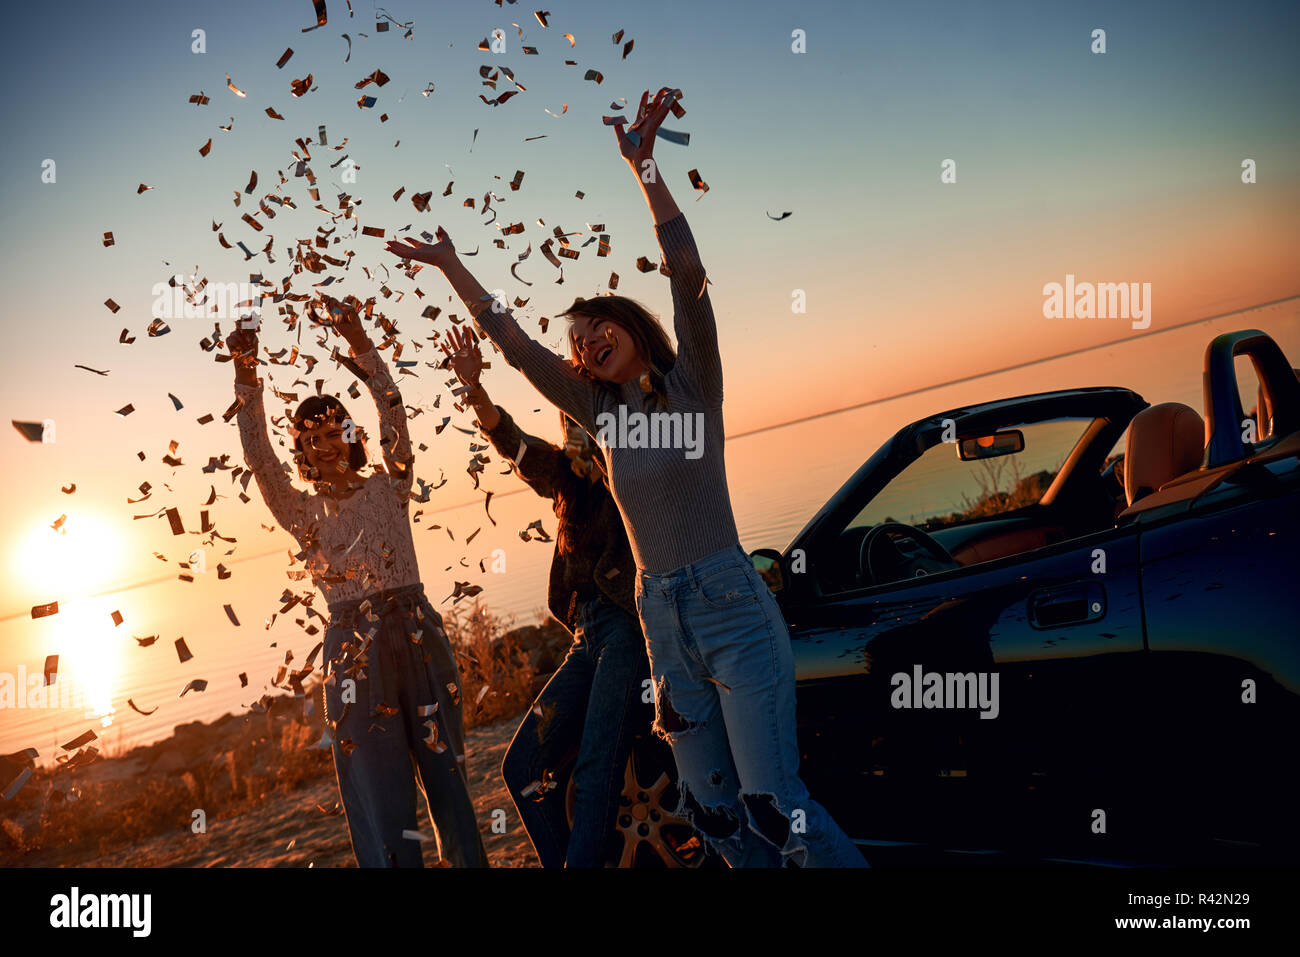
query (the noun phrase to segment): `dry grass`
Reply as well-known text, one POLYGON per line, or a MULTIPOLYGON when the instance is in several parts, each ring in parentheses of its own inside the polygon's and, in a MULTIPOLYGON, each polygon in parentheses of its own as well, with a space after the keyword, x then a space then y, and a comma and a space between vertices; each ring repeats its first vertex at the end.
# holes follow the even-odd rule
POLYGON ((463 708, 466 728, 473 727, 520 714, 532 701, 534 684, 538 673, 527 654, 513 642, 503 639, 514 623, 513 618, 502 618, 491 613, 477 597, 472 605, 459 604, 444 613, 444 627, 457 657, 462 679, 463 708))

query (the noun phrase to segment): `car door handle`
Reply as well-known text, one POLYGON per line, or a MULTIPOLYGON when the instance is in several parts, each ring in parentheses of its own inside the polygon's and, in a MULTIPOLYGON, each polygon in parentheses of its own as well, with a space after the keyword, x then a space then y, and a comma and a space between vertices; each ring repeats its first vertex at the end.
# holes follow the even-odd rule
POLYGON ((1085 623, 1103 618, 1106 610, 1105 591, 1100 582, 1090 581, 1044 589, 1032 593, 1027 600, 1028 618, 1032 627, 1042 629, 1085 623))

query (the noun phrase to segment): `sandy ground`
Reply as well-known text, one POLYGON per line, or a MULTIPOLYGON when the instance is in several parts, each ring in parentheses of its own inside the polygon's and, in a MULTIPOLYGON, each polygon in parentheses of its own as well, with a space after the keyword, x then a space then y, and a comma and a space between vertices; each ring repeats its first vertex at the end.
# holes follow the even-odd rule
MULTIPOLYGON (((241 812, 208 821, 206 834, 164 833, 135 844, 95 852, 48 848, 20 855, 2 854, 10 865, 41 867, 355 867, 331 761, 323 765, 321 772, 293 791, 273 790, 241 812)), ((467 730, 466 741, 470 789, 492 867, 538 866, 538 861, 499 774, 500 763, 520 718, 513 718, 467 730), (491 834, 492 811, 499 808, 506 811, 506 834, 491 834)), ((106 781, 147 773, 148 763, 130 754, 94 764, 95 778, 106 781)), ((421 796, 419 812, 422 829, 432 836, 427 808, 421 796)), ((426 867, 436 862, 436 845, 432 841, 424 846, 426 867)))

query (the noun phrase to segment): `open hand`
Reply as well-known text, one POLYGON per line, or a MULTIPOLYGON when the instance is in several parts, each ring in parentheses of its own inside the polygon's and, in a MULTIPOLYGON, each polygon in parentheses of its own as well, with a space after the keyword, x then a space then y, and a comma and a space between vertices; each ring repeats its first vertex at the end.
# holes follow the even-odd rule
POLYGON ((329 324, 344 340, 353 345, 363 344, 368 341, 360 316, 360 309, 365 305, 352 295, 341 300, 322 294, 322 300, 326 308, 329 324))
POLYGON ((649 90, 643 92, 636 119, 626 132, 621 124, 614 125, 620 153, 639 175, 644 161, 652 158, 656 132, 682 91, 664 87, 650 101, 649 90))
POLYGON ((472 329, 452 327, 448 339, 440 344, 442 351, 448 356, 451 367, 463 384, 472 388, 477 388, 483 363, 480 349, 477 338, 472 329))
POLYGON ((455 260, 456 252, 448 233, 439 225, 436 230, 437 243, 430 244, 414 239, 388 241, 385 246, 386 250, 404 259, 415 260, 439 268, 455 260))

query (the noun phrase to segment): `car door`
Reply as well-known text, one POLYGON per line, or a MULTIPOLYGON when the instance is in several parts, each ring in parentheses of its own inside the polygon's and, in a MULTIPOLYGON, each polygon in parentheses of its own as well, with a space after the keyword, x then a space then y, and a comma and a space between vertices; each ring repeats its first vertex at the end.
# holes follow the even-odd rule
POLYGON ((1201 844, 1203 850, 1237 863, 1265 858, 1292 863, 1297 845, 1295 736, 1300 730, 1300 640, 1297 636, 1296 543, 1300 538, 1300 466, 1295 456, 1245 468, 1189 506, 1143 515, 1139 534, 1155 714, 1142 735, 1161 787, 1151 799, 1163 809, 1168 841, 1201 844))
MULTIPOLYGON (((1095 811, 1108 812, 1121 797, 1132 761, 1132 731, 1142 711, 1144 645, 1135 530, 1130 527, 1106 530, 1028 552, 904 582, 796 601, 793 588, 783 604, 795 649, 802 773, 811 790, 852 837, 886 847, 892 842, 971 849, 1106 856, 1114 843, 1109 828, 1098 834, 1095 811), (986 674, 989 696, 976 707, 902 707, 909 683, 894 676, 914 676, 986 674)), ((944 705, 957 704, 957 695, 944 695, 944 705)))

